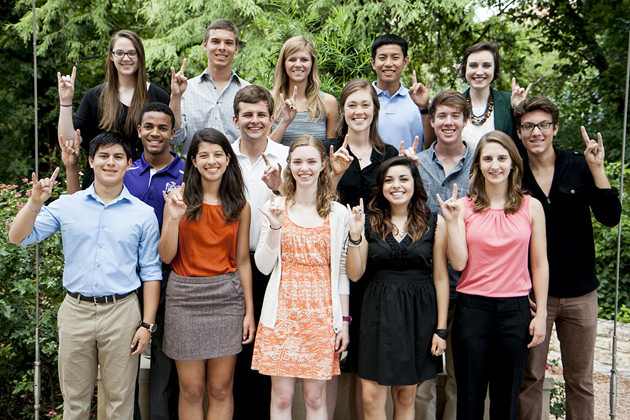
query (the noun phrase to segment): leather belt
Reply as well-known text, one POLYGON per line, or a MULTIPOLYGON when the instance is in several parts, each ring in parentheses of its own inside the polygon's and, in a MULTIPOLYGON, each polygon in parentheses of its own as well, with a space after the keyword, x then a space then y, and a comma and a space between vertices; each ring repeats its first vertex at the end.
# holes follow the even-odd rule
POLYGON ((102 296, 94 297, 84 296, 77 293, 67 292, 67 295, 73 298, 78 298, 82 301, 90 302, 96 304, 114 303, 118 300, 123 299, 127 297, 136 292, 135 290, 124 294, 118 294, 107 296, 102 296))

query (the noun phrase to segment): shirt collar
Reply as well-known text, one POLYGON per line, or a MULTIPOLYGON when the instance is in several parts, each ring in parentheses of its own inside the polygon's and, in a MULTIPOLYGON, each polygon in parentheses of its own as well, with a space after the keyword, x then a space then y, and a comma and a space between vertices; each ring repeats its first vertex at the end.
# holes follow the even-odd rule
POLYGON ((91 199, 96 201, 104 206, 110 206, 120 201, 124 200, 128 201, 132 201, 133 197, 124 184, 121 192, 119 196, 106 205, 100 197, 96 194, 94 186, 94 181, 91 186, 87 189, 83 191, 84 194, 82 198, 84 200, 91 199))
MULTIPOLYGON (((157 173, 165 172, 169 173, 173 178, 179 178, 179 161, 181 161, 178 155, 174 152, 170 150, 170 153, 173 157, 173 159, 169 165, 157 173)), ((148 170, 154 167, 147 163, 145 157, 144 151, 141 157, 131 165, 139 169, 141 174, 144 174, 148 170)))
MULTIPOLYGON (((399 87, 398 91, 391 97, 397 96, 395 95, 406 96, 408 93, 408 89, 404 87, 404 86, 401 81, 400 83, 399 81, 399 87)), ((377 83, 375 80, 372 84, 378 96, 385 93, 386 91, 387 95, 389 95, 389 91, 387 90, 383 90, 377 87, 377 83)))
MULTIPOLYGON (((279 153, 282 148, 285 147, 271 139, 272 138, 267 137, 267 145, 265 150, 263 153, 267 156, 279 157, 279 153)), ((240 150, 241 137, 239 137, 232 145, 233 150, 237 156, 245 156, 240 150)))
MULTIPOLYGON (((199 78, 198 83, 199 84, 200 84, 205 81, 210 81, 214 83, 213 79, 211 75, 207 70, 207 67, 203 72, 199 78)), ((243 85, 243 79, 242 79, 237 75, 233 69, 232 68, 231 73, 230 81, 228 84, 232 82, 233 81, 239 85, 243 85)))
MULTIPOLYGON (((470 147, 469 146, 464 139, 462 142, 466 146, 466 150, 461 159, 460 160, 461 162, 465 162, 468 158, 472 159, 474 154, 475 150, 470 147)), ((432 144, 428 150, 429 150, 431 154, 431 158, 433 161, 437 160, 437 155, 435 151, 435 145, 437 144, 437 140, 432 143, 432 144)))

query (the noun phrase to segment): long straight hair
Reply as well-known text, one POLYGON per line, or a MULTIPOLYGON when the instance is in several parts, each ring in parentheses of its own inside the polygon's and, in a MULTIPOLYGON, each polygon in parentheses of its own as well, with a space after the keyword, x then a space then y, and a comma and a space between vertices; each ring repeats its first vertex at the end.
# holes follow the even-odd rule
POLYGON ((282 102, 279 97, 281 93, 285 100, 293 97, 293 92, 289 92, 290 80, 287 74, 285 66, 285 61, 292 55, 306 48, 309 52, 312 60, 312 65, 306 89, 306 95, 309 114, 306 120, 308 123, 314 119, 320 120, 326 117, 326 108, 320 90, 321 83, 318 70, 316 52, 312 42, 308 39, 302 36, 296 36, 286 41, 281 49, 275 69, 273 83, 274 115, 278 122, 281 117, 281 110, 282 102))
POLYGON ((246 202, 246 189, 238 161, 229 141, 219 130, 207 128, 199 131, 194 135, 187 156, 183 180, 185 184, 184 198, 187 208, 185 215, 187 220, 198 222, 202 213, 203 203, 203 187, 200 173, 191 160, 197 156, 201 142, 219 145, 230 158, 220 183, 219 194, 226 223, 238 220, 246 202))
POLYGON ((413 243, 417 243, 428 229, 428 219, 431 212, 427 202, 428 197, 421 177, 417 167, 410 159, 404 156, 396 156, 387 160, 381 164, 377 172, 375 183, 372 192, 372 199, 368 205, 370 226, 373 233, 379 236, 384 240, 389 233, 393 231, 394 227, 391 221, 391 206, 389 201, 385 197, 383 193, 383 186, 385 182, 385 178, 389 169, 396 166, 404 166, 409 168, 414 184, 414 191, 408 206, 408 214, 407 233, 411 238, 413 243))
POLYGON ((130 40, 138 54, 136 59, 138 63, 134 92, 125 122, 122 134, 127 137, 132 138, 136 135, 137 124, 141 111, 149 102, 149 98, 147 86, 148 81, 146 73, 145 53, 143 45, 139 36, 133 32, 128 30, 121 30, 112 37, 108 50, 108 55, 106 67, 106 76, 105 83, 98 102, 101 115, 99 123, 99 128, 108 131, 118 131, 117 120, 123 111, 123 105, 120 100, 119 93, 119 81, 118 72, 113 61, 112 62, 114 43, 121 38, 126 38, 130 40))
POLYGON ((490 143, 496 143, 504 147, 508 152, 513 164, 508 177, 507 190, 507 196, 504 210, 506 215, 516 213, 522 205, 524 200, 524 193, 521 186, 524 170, 522 160, 514 142, 508 135, 498 130, 494 130, 484 135, 481 139, 476 149, 474 156, 469 184, 469 195, 474 205, 473 212, 482 212, 491 207, 491 203, 485 188, 485 178, 480 169, 480 163, 482 156, 483 148, 490 143))
MULTIPOLYGON (((350 95, 357 91, 365 89, 370 95, 372 99, 374 111, 373 119, 370 128, 369 138, 370 144, 379 154, 384 154, 386 145, 379 134, 377 129, 378 117, 380 109, 380 102, 376 93, 376 92, 371 84, 362 78, 355 78, 345 85, 340 95, 339 107, 343 116, 345 104, 350 95)), ((340 120, 336 128, 335 132, 338 133, 339 138, 342 142, 348 132, 348 125, 344 114, 344 116, 340 120)))
POLYGON ((291 158, 292 154, 298 147, 311 146, 315 148, 319 154, 322 162, 324 164, 324 168, 320 173, 318 178, 316 204, 318 215, 324 219, 332 210, 332 203, 337 199, 337 190, 333 185, 330 170, 330 164, 328 156, 322 142, 316 137, 306 134, 299 136, 291 143, 287 160, 288 164, 284 170, 282 183, 280 187, 280 191, 285 198, 287 202, 294 201, 296 192, 296 183, 291 170, 291 158))

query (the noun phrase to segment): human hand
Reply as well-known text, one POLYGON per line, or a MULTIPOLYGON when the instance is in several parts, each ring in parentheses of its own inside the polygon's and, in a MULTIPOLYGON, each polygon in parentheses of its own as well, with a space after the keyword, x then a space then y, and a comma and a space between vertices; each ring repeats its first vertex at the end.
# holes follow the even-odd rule
POLYGON ((72 73, 71 75, 62 76, 60 72, 57 73, 58 81, 58 88, 60 103, 64 105, 71 105, 72 103, 74 92, 74 87, 76 75, 76 67, 73 66, 72 73))
POLYGON ((445 351, 446 347, 446 340, 441 338, 435 334, 433 336, 431 348, 431 354, 434 356, 439 356, 445 351))
POLYGON ((341 147, 335 153, 332 144, 330 147, 330 156, 331 166, 332 172, 334 176, 339 176, 343 175, 348 168, 352 162, 354 158, 350 155, 347 149, 347 145, 349 137, 346 133, 344 141, 341 147))
POLYGON ((71 166, 76 166, 78 163, 80 152, 80 146, 82 139, 78 128, 74 139, 64 139, 62 135, 59 135, 59 144, 62 154, 62 161, 66 167, 71 166))
POLYGON ((282 226, 285 215, 284 213, 284 209, 279 207, 275 202, 275 194, 271 193, 270 203, 267 210, 259 207, 259 209, 267 218, 269 220, 270 226, 274 230, 278 230, 278 228, 282 226))
POLYGON ((34 172, 32 174, 32 181, 33 187, 31 191, 30 198, 31 201, 36 208, 40 208, 43 204, 51 195, 53 186, 55 183, 56 178, 59 172, 59 166, 54 171, 50 178, 40 179, 42 180, 38 181, 34 172))
POLYGON ((187 63, 187 59, 184 59, 180 70, 176 73, 174 68, 171 66, 171 94, 175 96, 180 96, 186 91, 187 87, 187 79, 185 75, 185 71, 187 63))
POLYGON ((262 156, 264 161, 266 165, 263 175, 260 179, 267 185, 269 189, 273 191, 277 191, 281 183, 282 177, 281 178, 282 168, 279 162, 277 166, 271 165, 271 164, 263 152, 262 156))
POLYGON ((529 332, 532 337, 532 341, 528 344, 527 348, 531 348, 542 343, 545 339, 546 333, 546 313, 545 316, 539 315, 536 316, 531 320, 529 328, 529 332))
POLYGON ((345 351, 349 343, 349 325, 347 322, 343 322, 343 326, 342 331, 336 334, 335 341, 335 354, 340 354, 345 351))
POLYGON ((530 82, 526 89, 522 88, 516 84, 516 80, 513 76, 512 81, 512 86, 511 105, 514 110, 522 101, 526 99, 532 85, 530 82))
POLYGON ((531 296, 528 296, 530 311, 532 317, 535 317, 536 315, 537 304, 531 299, 531 296))
POLYGON ((143 327, 139 327, 136 332, 131 342, 131 349, 137 346, 136 350, 131 353, 132 357, 141 354, 147 347, 150 340, 151 334, 149 330, 143 327))
POLYGON ((253 342, 256 330, 256 327, 254 317, 252 314, 246 314, 243 320, 243 339, 242 344, 244 345, 253 342))
POLYGON ((425 85, 417 82, 416 71, 414 70, 412 74, 412 85, 409 89, 409 93, 412 100, 417 105, 419 109, 427 109, 429 105, 430 95, 429 83, 430 81, 430 75, 427 76, 426 83, 425 85))
POLYGON ((457 185, 453 183, 453 192, 452 197, 443 202, 439 194, 436 194, 437 200, 441 208, 443 217, 447 223, 458 220, 461 209, 461 205, 457 197, 457 185))
POLYGON ((399 148, 399 156, 405 156, 413 161, 414 165, 419 166, 420 162, 417 156, 417 149, 419 142, 419 137, 415 135, 414 141, 412 146, 404 150, 404 141, 401 141, 399 148))
POLYGON ((182 182, 181 186, 170 192, 168 195, 163 190, 163 196, 165 200, 165 204, 168 210, 169 215, 172 220, 179 221, 184 215, 187 209, 187 206, 184 200, 184 194, 185 184, 186 183, 182 182))
POLYGON ((359 240, 364 230, 365 222, 364 208, 363 204, 363 200, 361 197, 360 200, 359 205, 352 208, 347 203, 347 207, 349 214, 349 223, 350 235, 351 239, 355 240, 359 240))
POLYGON ((581 130, 583 138, 585 142, 586 148, 584 154, 586 160, 589 167, 595 165, 603 165, 605 155, 603 141, 601 134, 599 132, 597 133, 598 141, 590 139, 586 131, 584 126, 581 126, 581 130))
POLYGON ((298 89, 295 85, 293 96, 285 101, 283 96, 284 95, 280 94, 281 109, 282 121, 286 121, 287 124, 290 124, 295 118, 297 114, 297 105, 296 107, 298 89))

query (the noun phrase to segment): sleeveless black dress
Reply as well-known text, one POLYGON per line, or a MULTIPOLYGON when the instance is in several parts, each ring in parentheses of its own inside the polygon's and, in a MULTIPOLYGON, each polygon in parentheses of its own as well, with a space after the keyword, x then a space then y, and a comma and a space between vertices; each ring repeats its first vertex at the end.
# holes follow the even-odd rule
POLYGON ((434 238, 437 221, 437 213, 431 213, 428 220, 428 229, 417 244, 413 244, 410 236, 405 236, 399 244, 391 233, 383 240, 378 236, 368 234, 369 247, 366 273, 369 281, 363 300, 361 316, 358 376, 363 379, 371 380, 386 386, 412 385, 436 377, 437 367, 442 358, 432 356, 430 352, 433 337, 437 324, 437 311, 436 296, 432 275, 432 261, 434 238))

